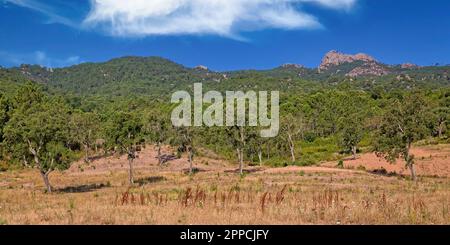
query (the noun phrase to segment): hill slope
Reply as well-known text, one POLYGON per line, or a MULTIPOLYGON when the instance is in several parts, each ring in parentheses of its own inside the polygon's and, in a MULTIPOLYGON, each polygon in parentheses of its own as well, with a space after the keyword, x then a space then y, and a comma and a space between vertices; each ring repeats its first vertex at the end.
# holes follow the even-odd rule
POLYGON ((446 87, 450 85, 450 66, 419 67, 411 64, 390 66, 380 63, 366 54, 348 55, 332 51, 325 55, 319 68, 307 68, 300 65, 288 64, 269 70, 249 70, 225 72, 214 72, 202 66, 194 68, 188 68, 161 57, 123 57, 100 63, 85 63, 69 67, 52 69, 34 65, 23 65, 19 67, 7 69, 0 69, 0 80, 3 90, 27 80, 31 80, 46 85, 49 90, 81 96, 143 96, 164 97, 176 90, 190 90, 194 82, 203 82, 206 89, 213 89, 221 91, 230 90, 278 90, 287 92, 312 90, 335 86, 346 83, 356 88, 369 90, 378 87, 386 89, 410 89, 415 87, 428 88, 446 87))

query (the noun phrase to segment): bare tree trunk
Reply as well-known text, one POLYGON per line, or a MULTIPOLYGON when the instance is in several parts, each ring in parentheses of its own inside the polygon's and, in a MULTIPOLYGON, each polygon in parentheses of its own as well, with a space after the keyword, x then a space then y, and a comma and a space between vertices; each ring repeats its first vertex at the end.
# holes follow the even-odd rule
POLYGON ((290 147, 291 154, 291 158, 292 162, 295 162, 296 160, 295 154, 295 150, 293 146, 290 147))
POLYGON ((48 176, 49 176, 50 170, 46 171, 42 168, 38 155, 40 147, 39 147, 36 149, 32 147, 30 142, 28 140, 29 150, 32 155, 33 155, 34 159, 36 165, 39 169, 41 176, 42 177, 47 190, 47 193, 51 193, 52 191, 48 176))
POLYGON ((238 164, 240 161, 240 149, 238 148, 236 148, 236 151, 238 159, 238 164))
POLYGON ((409 167, 411 174, 412 180, 414 181, 418 180, 417 179, 415 171, 414 165, 412 162, 410 165, 409 163, 409 167))
POLYGON ((262 166, 262 150, 260 147, 258 150, 258 155, 260 166, 262 166))
POLYGON ((295 162, 296 161, 295 152, 295 145, 292 139, 292 137, 289 133, 288 135, 288 138, 289 144, 291 155, 292 162, 295 162))
POLYGON ((42 170, 40 170, 41 177, 42 177, 47 190, 47 193, 52 193, 52 188, 50 184, 48 176, 49 176, 50 171, 46 172, 42 170))
POLYGON ((240 151, 240 158, 239 169, 241 176, 243 173, 243 155, 244 153, 242 148, 240 151))
POLYGON ((242 176, 243 172, 243 150, 240 148, 236 148, 238 158, 239 166, 239 172, 242 176))
POLYGON ((188 150, 188 154, 189 168, 189 173, 192 174, 193 174, 193 155, 192 150, 189 146, 188 150))
POLYGON ((238 163, 239 163, 241 158, 240 153, 240 149, 238 148, 236 148, 237 155, 238 159, 238 163))
POLYGON ((89 159, 89 148, 87 144, 84 145, 85 153, 85 160, 84 158, 85 163, 89 163, 90 162, 89 159))
POLYGON ((441 138, 442 138, 443 130, 444 126, 444 122, 442 122, 439 124, 438 131, 438 137, 441 138))
POLYGON ((352 146, 352 150, 353 160, 356 160, 357 148, 356 146, 352 146))
POLYGON ((161 148, 161 144, 159 141, 157 144, 157 156, 159 165, 162 165, 161 148))
POLYGON ((411 143, 412 142, 409 142, 407 148, 407 150, 405 158, 407 165, 409 168, 411 173, 411 177, 413 181, 416 181, 417 179, 414 167, 414 156, 412 155, 410 155, 411 143))
POLYGON ((242 145, 240 151, 241 151, 240 156, 240 173, 242 176, 243 172, 243 164, 244 152, 245 142, 244 127, 240 127, 240 131, 241 143, 242 145))
POLYGON ((270 160, 270 145, 268 142, 267 147, 267 160, 270 160))
POLYGON ((128 163, 129 161, 129 184, 132 185, 134 184, 133 167, 133 157, 129 156, 128 163))
POLYGON ((30 167, 30 164, 28 162, 28 160, 27 160, 25 155, 23 155, 23 163, 25 166, 26 167, 30 167))

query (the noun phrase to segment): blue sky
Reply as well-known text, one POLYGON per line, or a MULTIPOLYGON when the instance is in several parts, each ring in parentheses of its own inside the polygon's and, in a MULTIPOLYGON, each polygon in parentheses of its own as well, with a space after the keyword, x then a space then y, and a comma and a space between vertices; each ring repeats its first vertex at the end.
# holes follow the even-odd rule
POLYGON ((384 63, 395 64, 410 62, 421 65, 450 64, 450 1, 446 0, 258 0, 218 0, 213 2, 205 0, 129 0, 125 1, 109 0, 0 0, 0 65, 7 67, 28 63, 54 67, 66 66, 83 62, 101 62, 117 57, 133 55, 142 56, 161 56, 190 67, 203 64, 213 70, 262 69, 275 67, 285 63, 294 63, 316 68, 325 53, 330 50, 337 50, 347 53, 368 53, 384 63))

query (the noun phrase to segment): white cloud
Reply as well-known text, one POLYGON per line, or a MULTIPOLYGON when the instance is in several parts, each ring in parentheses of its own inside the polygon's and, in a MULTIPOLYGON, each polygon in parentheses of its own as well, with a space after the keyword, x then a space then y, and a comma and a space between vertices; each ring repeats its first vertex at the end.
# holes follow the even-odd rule
POLYGON ((17 66, 23 64, 36 64, 47 67, 63 67, 81 63, 79 56, 71 56, 64 58, 57 58, 48 56, 45 52, 41 51, 37 51, 30 53, 13 53, 5 51, 0 51, 0 62, 5 63, 11 66, 17 66))
POLYGON ((124 1, 114 0, 91 0, 91 11, 83 23, 87 26, 99 26, 116 36, 139 36, 193 34, 210 34, 235 37, 242 31, 248 31, 268 28, 287 29, 296 29, 317 28, 322 26, 316 17, 301 10, 301 4, 314 4, 336 10, 340 9, 347 10, 351 8, 357 0, 128 0, 124 1))
POLYGON ((303 2, 309 2, 319 4, 330 8, 339 9, 350 9, 355 4, 356 0, 303 0, 303 2))
POLYGON ((47 17, 49 23, 57 23, 66 25, 77 29, 82 28, 100 27, 112 35, 125 37, 132 36, 201 34, 210 34, 238 38, 241 32, 265 29, 269 28, 276 29, 312 29, 321 27, 319 20, 313 15, 302 10, 302 5, 311 4, 334 10, 350 10, 358 0, 90 0, 91 10, 82 23, 65 16, 60 13, 67 13, 68 8, 73 10, 73 6, 69 6, 60 2, 52 3, 42 0, 0 0, 0 2, 12 4, 39 12, 47 17))

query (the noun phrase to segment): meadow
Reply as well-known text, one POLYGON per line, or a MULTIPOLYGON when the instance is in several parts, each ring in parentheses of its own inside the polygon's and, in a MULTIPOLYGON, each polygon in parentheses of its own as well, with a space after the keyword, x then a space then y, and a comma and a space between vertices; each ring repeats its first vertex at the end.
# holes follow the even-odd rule
MULTIPOLYGON (((132 187, 128 187, 126 158, 113 156, 105 159, 99 159, 88 165, 81 162, 67 171, 55 172, 50 176, 55 192, 47 194, 38 172, 30 169, 16 170, 0 173, 0 223, 5 224, 343 224, 450 224, 450 180, 444 176, 430 176, 420 173, 418 182, 411 181, 408 176, 394 173, 384 175, 361 168, 355 168, 346 162, 344 169, 326 166, 272 168, 255 166, 245 168, 244 176, 239 175, 235 164, 218 159, 199 158, 195 163, 196 174, 187 174, 187 157, 168 162, 166 166, 159 166, 153 148, 147 148, 136 161, 135 178, 137 183, 132 187)), ((431 161, 448 158, 449 145, 444 145, 437 151, 446 155, 431 155, 431 161)), ((423 165, 430 160, 424 158, 423 165)), ((423 163, 419 160, 417 168, 423 163)))

